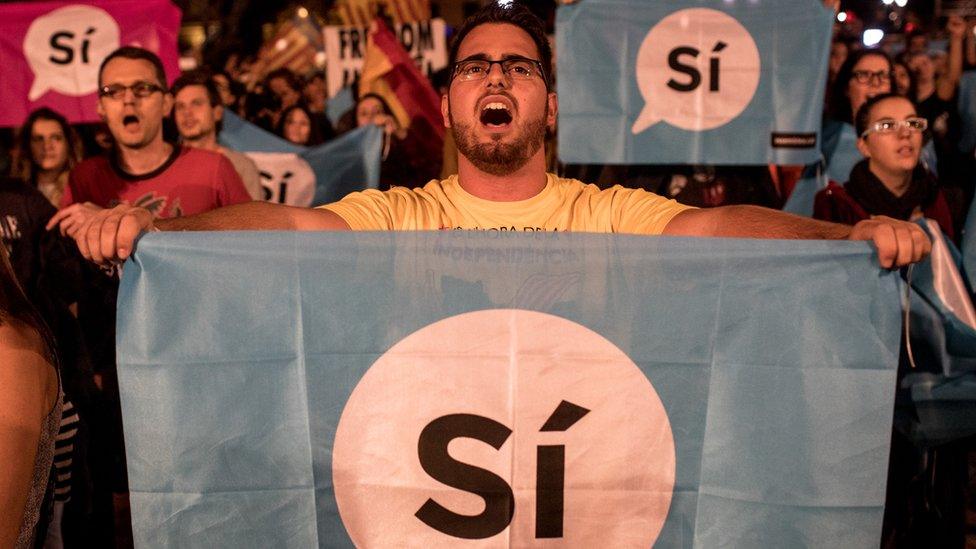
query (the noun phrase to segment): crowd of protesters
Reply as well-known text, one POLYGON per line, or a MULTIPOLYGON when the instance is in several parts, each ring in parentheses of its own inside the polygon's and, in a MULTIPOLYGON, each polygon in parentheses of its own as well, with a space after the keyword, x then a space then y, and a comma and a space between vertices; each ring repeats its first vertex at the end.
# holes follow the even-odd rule
MULTIPOLYGON (((257 167, 246 155, 220 145, 219 137, 225 113, 230 112, 296 145, 315 147, 359 126, 377 124, 384 134, 380 187, 417 186, 454 172, 450 138, 444 151, 429 148, 434 130, 419 122, 403 128, 382 95, 363 94, 348 113, 334 123, 328 116, 325 80, 321 73, 297 75, 284 68, 268 73, 256 85, 239 64, 184 73, 170 87, 158 58, 142 49, 127 47, 114 52, 103 64, 99 82, 101 125, 71 126, 60 113, 44 108, 32 112, 18 131, 1 166, 9 175, 0 182, 0 328, 0 418, 18 416, 15 433, 0 424, 0 455, 6 465, 0 473, 0 508, 18 510, 0 514, 0 545, 109 546, 127 543, 126 480, 115 358, 115 300, 119 274, 84 262, 70 237, 92 211, 122 202, 142 206, 160 217, 177 217, 265 197, 257 167), (22 364, 9 373, 11 361, 22 364)), ((907 220, 923 216, 936 220, 949 238, 959 243, 974 189, 974 151, 959 149, 963 126, 976 124, 957 109, 961 79, 976 66, 973 23, 951 16, 945 27, 932 32, 947 36, 946 51, 930 51, 927 33, 910 33, 899 52, 857 47, 857 43, 839 39, 832 43, 824 117, 824 165, 817 168, 838 175, 816 198, 815 217, 850 224, 877 214, 907 220), (832 138, 852 131, 853 141, 832 138)), ((550 147, 550 170, 605 185, 618 184, 641 187, 690 205, 713 206, 741 203, 782 206, 805 167, 773 166, 566 166, 557 163, 550 147)), ((950 543, 962 538, 963 530, 944 533, 950 543)), ((894 533, 896 543, 910 541, 894 533)))

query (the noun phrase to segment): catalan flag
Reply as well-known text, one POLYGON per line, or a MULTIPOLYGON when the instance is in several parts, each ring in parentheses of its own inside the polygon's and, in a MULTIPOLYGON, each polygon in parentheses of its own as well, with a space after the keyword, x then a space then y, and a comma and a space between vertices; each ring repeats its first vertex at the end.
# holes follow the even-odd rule
POLYGON ((344 26, 359 26, 364 27, 368 25, 374 14, 382 10, 389 16, 394 24, 412 23, 431 19, 430 0, 339 0, 335 6, 336 14, 344 26))
POLYGON ((320 32, 309 19, 296 16, 285 21, 278 27, 273 38, 258 52, 258 60, 254 70, 262 78, 273 70, 284 67, 298 74, 304 73, 315 66, 315 55, 323 46, 320 32))
POLYGON ((336 3, 335 10, 343 26, 353 26, 364 27, 368 25, 370 20, 375 12, 375 8, 369 0, 344 0, 336 3))
POLYGON ((431 18, 430 4, 429 0, 385 0, 387 12, 396 24, 409 23, 428 20, 431 18))

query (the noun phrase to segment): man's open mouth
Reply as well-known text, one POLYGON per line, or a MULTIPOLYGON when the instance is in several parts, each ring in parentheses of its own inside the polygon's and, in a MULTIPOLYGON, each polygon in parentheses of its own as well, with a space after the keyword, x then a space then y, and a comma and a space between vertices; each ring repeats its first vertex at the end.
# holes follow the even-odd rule
POLYGON ((503 102, 494 101, 484 105, 481 111, 480 118, 481 123, 490 127, 502 127, 512 122, 513 118, 509 109, 503 102))
POLYGON ((122 121, 125 128, 130 130, 134 129, 138 127, 139 121, 138 117, 134 115, 125 115, 122 121))

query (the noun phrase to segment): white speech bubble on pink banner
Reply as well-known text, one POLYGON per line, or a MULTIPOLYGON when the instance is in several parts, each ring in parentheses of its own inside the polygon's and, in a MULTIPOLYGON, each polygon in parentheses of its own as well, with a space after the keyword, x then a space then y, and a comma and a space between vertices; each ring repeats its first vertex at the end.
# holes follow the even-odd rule
POLYGON ((54 10, 36 19, 29 27, 23 43, 23 51, 34 77, 28 96, 29 100, 34 101, 51 89, 70 96, 85 96, 97 90, 99 65, 102 59, 120 46, 120 30, 118 24, 110 14, 97 6, 73 5, 54 10))
POLYGON ((179 75, 177 42, 181 18, 180 9, 168 0, 100 0, 96 2, 70 2, 48 1, 0 3, 0 64, 4 72, 0 82, 0 126, 20 126, 33 109, 48 107, 62 114, 73 124, 99 121, 97 110, 97 71, 104 58, 118 47, 128 45, 143 47, 157 54, 161 59, 169 83, 179 75))

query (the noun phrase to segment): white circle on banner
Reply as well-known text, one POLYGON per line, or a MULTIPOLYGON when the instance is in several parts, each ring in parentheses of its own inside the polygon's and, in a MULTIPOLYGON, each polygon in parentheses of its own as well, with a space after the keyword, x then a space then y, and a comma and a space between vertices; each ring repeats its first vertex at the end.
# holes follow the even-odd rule
POLYGON ((638 134, 662 120, 682 129, 693 131, 710 130, 724 125, 742 113, 755 95, 761 75, 761 62, 758 49, 749 31, 735 18, 721 11, 705 8, 691 8, 677 11, 665 17, 647 33, 638 51, 635 70, 637 82, 645 104, 632 128, 632 133, 638 134))
POLYGON ((270 152, 246 152, 245 154, 254 162, 259 171, 260 181, 264 191, 264 200, 268 202, 305 207, 311 206, 314 197, 316 186, 316 175, 307 162, 296 153, 270 152))
POLYGON ((28 93, 28 101, 35 101, 50 90, 69 96, 85 96, 98 90, 98 70, 103 59, 120 46, 120 27, 110 14, 97 6, 69 5, 51 11, 33 20, 26 33, 23 43, 23 53, 34 75, 34 80, 28 93))
POLYGON ((649 547, 657 539, 668 514, 675 481, 675 448, 668 415, 652 384, 630 358, 608 340, 584 326, 553 315, 516 309, 497 309, 462 314, 428 325, 394 345, 371 366, 354 390, 340 417, 333 448, 333 484, 340 516, 353 542, 359 547, 533 546, 554 543, 584 547, 608 546, 649 547))

